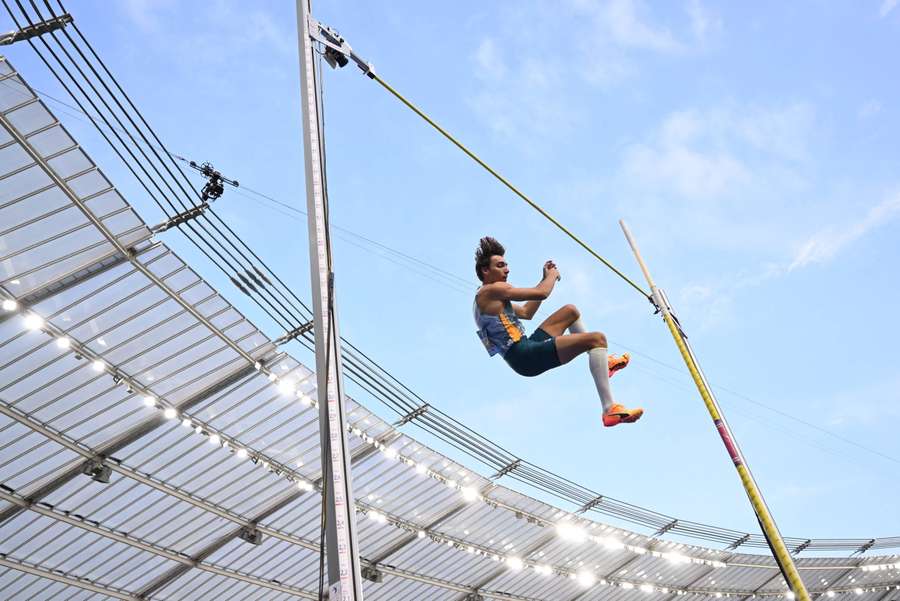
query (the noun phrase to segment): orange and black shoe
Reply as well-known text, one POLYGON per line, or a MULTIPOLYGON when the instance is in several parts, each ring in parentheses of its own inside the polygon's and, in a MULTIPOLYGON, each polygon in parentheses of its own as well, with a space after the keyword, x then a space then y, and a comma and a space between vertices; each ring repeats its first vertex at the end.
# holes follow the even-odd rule
POLYGON ((622 423, 633 423, 640 419, 643 414, 643 408, 627 409, 623 406, 619 404, 614 404, 609 410, 603 414, 602 419, 604 427, 612 427, 622 423))
POLYGON ((608 355, 608 371, 610 378, 615 373, 629 365, 630 357, 629 353, 625 353, 619 356, 611 354, 608 355))

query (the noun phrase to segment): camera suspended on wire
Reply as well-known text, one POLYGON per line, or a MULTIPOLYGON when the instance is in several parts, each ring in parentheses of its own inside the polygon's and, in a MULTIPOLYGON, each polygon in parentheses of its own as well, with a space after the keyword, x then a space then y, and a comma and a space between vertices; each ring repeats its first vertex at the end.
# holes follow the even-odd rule
POLYGON ((199 165, 194 161, 190 161, 189 165, 193 168, 201 173, 208 180, 201 191, 201 197, 204 202, 213 201, 221 197, 224 192, 224 184, 228 184, 234 187, 239 187, 239 182, 235 180, 231 180, 223 176, 219 171, 215 170, 209 162, 205 162, 199 165))

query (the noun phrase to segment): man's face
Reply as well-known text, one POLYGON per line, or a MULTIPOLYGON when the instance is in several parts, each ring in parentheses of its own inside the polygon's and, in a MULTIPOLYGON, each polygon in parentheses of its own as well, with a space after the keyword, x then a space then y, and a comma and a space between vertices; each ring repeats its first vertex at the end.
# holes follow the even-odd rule
POLYGON ((484 279, 485 283, 492 283, 500 281, 506 282, 509 272, 509 268, 503 256, 497 255, 493 255, 490 259, 490 264, 487 270, 486 270, 484 279))

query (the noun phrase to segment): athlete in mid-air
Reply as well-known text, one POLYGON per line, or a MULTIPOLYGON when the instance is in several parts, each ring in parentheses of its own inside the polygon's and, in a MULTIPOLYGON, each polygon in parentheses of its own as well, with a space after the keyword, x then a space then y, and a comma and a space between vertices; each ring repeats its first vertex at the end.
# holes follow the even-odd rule
POLYGON ((490 355, 501 354, 513 370, 524 376, 535 376, 566 363, 582 353, 588 353, 590 372, 595 382, 603 408, 602 422, 607 427, 636 421, 644 414, 642 409, 628 409, 614 401, 609 382, 610 375, 628 365, 629 357, 626 353, 619 357, 607 354, 607 339, 603 333, 586 331, 578 310, 574 305, 566 305, 549 316, 530 336, 526 336, 520 320, 531 320, 543 301, 548 298, 561 275, 552 260, 545 263, 541 282, 533 288, 516 288, 507 282, 509 268, 504 258, 505 249, 499 242, 489 236, 480 240, 475 256, 476 275, 483 284, 478 290, 473 308, 478 334, 490 355), (518 305, 512 301, 525 301, 518 305))

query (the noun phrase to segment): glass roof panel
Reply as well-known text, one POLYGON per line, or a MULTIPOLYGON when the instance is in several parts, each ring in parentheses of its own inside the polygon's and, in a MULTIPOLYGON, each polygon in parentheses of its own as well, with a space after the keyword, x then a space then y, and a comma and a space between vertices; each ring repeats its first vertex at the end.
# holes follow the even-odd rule
POLYGON ((61 178, 66 179, 75 174, 83 171, 94 166, 87 157, 85 153, 79 148, 73 148, 62 153, 47 161, 48 163, 61 178))
MULTIPOLYGON (((36 133, 28 137, 28 142, 43 156, 48 156, 59 152, 75 145, 74 141, 65 130, 58 125, 36 133)), ((88 168, 87 163, 81 168, 88 168)))
POLYGON ((4 205, 35 190, 43 188, 51 184, 51 179, 39 166, 34 166, 9 176, 0 181, 0 205, 4 205))
POLYGON ((0 178, 1 178, 34 162, 27 153, 19 146, 14 144, 0 149, 0 178))
MULTIPOLYGON (((18 131, 26 136, 30 133, 56 122, 49 112, 38 102, 33 102, 11 110, 4 115, 18 131)), ((20 104, 29 101, 18 94, 13 93, 9 95, 10 107, 15 107, 17 102, 20 104)))
POLYGON ((111 185, 105 177, 98 171, 94 170, 77 176, 66 181, 67 186, 81 199, 97 194, 102 191, 109 189, 111 185))
MULTIPOLYGON (((32 195, 13 203, 0 207, 0 223, 5 231, 13 228, 26 221, 33 220, 60 209, 74 210, 69 200, 62 191, 54 187, 32 195)), ((6 255, 9 248, 4 235, 0 240, 0 253, 6 255)), ((46 235, 43 230, 40 235, 46 235)))
MULTIPOLYGON (((32 93, 27 88, 19 75, 13 75, 12 76, 3 78, 0 82, 0 111, 6 111, 19 104, 34 97, 32 93)), ((0 75, 9 75, 8 64, 3 61, 3 71, 0 75)))

